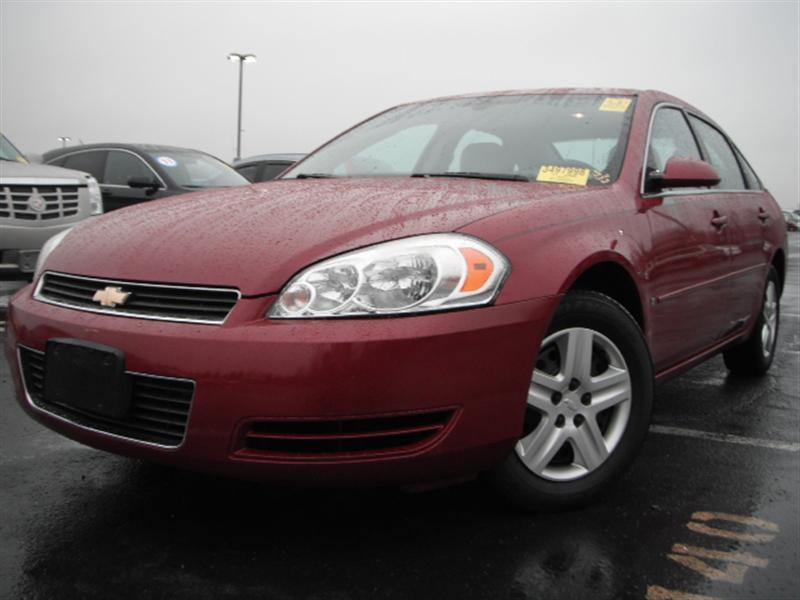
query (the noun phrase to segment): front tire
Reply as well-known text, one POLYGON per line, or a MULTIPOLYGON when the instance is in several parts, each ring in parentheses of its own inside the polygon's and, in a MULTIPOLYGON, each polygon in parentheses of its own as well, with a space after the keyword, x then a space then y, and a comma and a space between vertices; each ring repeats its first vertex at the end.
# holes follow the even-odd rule
POLYGON ((514 450, 489 476, 495 487, 511 502, 525 509, 565 508, 586 502, 607 488, 628 466, 638 453, 649 426, 653 392, 653 369, 648 348, 640 328, 633 318, 618 302, 596 292, 579 291, 567 295, 556 313, 542 345, 532 376, 523 433, 514 450))
POLYGON ((769 369, 774 358, 778 333, 780 310, 780 286, 778 274, 774 267, 770 265, 762 299, 761 309, 754 328, 750 336, 741 344, 728 349, 723 352, 723 358, 726 366, 734 375, 749 376, 763 376, 769 369))

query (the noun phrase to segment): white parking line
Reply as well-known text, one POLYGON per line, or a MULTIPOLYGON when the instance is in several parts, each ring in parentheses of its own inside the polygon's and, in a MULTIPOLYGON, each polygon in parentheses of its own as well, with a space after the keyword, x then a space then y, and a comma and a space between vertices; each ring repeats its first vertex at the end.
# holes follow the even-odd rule
POLYGON ((796 443, 744 437, 730 434, 710 432, 676 427, 657 425, 650 425, 650 432, 654 433, 704 439, 714 441, 745 445, 767 448, 791 452, 800 452, 800 443, 796 443))

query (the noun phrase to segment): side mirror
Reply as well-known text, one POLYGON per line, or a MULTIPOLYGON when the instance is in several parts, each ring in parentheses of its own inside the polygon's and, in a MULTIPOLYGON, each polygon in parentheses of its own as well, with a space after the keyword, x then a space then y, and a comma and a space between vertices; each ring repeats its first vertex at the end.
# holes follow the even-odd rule
POLYGON ((648 189, 652 191, 668 188, 707 187, 717 185, 720 181, 720 176, 716 169, 705 161, 681 158, 671 158, 667 163, 663 173, 655 172, 649 174, 646 181, 648 189))
POLYGON ((153 192, 161 188, 161 184, 156 179, 145 177, 132 177, 127 180, 127 185, 132 188, 137 188, 144 189, 152 193, 153 192))

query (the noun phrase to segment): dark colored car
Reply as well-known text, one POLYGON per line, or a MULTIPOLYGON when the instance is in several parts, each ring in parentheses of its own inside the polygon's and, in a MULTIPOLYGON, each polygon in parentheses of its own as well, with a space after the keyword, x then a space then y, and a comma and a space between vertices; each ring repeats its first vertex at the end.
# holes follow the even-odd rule
POLYGON ((787 231, 792 232, 797 232, 800 228, 800 216, 795 212, 784 210, 783 214, 786 224, 787 231))
POLYGON ((237 189, 211 190, 138 210, 104 216, 77 228, 52 245, 33 283, 11 301, 6 344, 20 403, 33 418, 66 436, 104 450, 205 471, 271 481, 323 484, 399 484, 457 480, 483 471, 504 495, 521 506, 566 506, 589 499, 616 479, 636 456, 649 427, 654 385, 722 351, 727 368, 738 374, 763 375, 773 361, 788 249, 781 211, 734 144, 710 118, 686 103, 660 92, 615 89, 518 92, 448 98, 402 105, 367 120, 322 147, 276 181, 237 189))
POLYGON ((160 145, 108 143, 66 147, 48 151, 41 157, 44 163, 87 172, 97 179, 101 187, 105 212, 152 200, 209 188, 220 188, 244 185, 250 183, 224 162, 206 153, 195 150, 160 145))
POLYGON ((272 180, 285 171, 294 164, 306 156, 305 154, 266 154, 249 157, 234 162, 233 166, 237 171, 251 182, 260 182, 272 180))

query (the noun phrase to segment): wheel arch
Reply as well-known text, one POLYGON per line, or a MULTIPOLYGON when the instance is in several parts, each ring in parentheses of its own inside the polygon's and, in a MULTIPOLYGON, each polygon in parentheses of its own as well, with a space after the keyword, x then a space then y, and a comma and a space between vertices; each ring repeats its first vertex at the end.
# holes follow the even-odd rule
POLYGON ((567 293, 574 290, 582 290, 599 292, 613 299, 623 306, 633 317, 644 333, 646 322, 644 306, 642 302, 642 295, 637 284, 633 269, 621 256, 615 253, 609 252, 591 257, 574 269, 562 288, 561 293, 567 293))
POLYGON ((786 272, 785 255, 782 248, 778 248, 772 257, 771 264, 777 271, 779 280, 779 293, 782 294, 784 286, 786 272))

